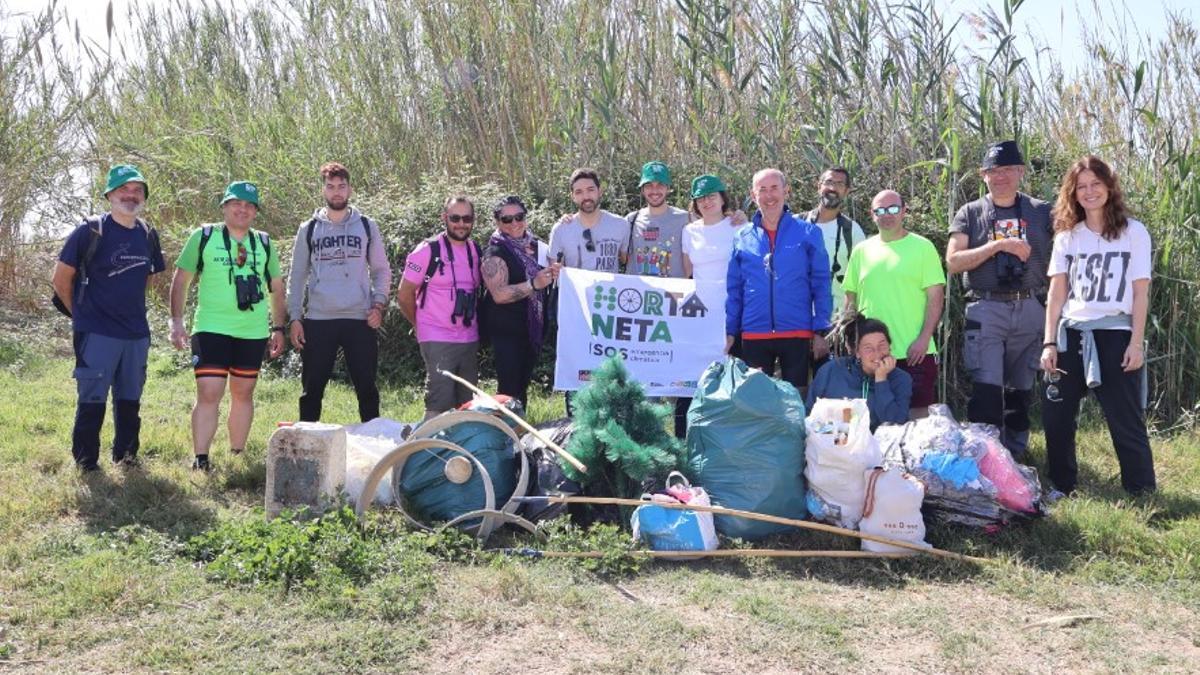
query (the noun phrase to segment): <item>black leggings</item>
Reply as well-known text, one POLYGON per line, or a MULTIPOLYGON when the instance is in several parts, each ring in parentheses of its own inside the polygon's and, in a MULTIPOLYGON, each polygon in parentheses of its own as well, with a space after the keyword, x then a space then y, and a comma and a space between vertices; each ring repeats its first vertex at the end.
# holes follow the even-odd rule
MULTIPOLYGON (((1133 494, 1152 491, 1157 487, 1151 449, 1145 424, 1140 393, 1141 371, 1126 373, 1121 366, 1124 353, 1130 342, 1131 334, 1129 330, 1097 330, 1093 332, 1099 359, 1102 383, 1090 391, 1095 394, 1103 412, 1117 454, 1123 488, 1133 494)), ((1080 349, 1081 332, 1068 329, 1068 349, 1058 355, 1057 367, 1064 372, 1056 384, 1061 401, 1051 401, 1044 390, 1042 394, 1042 412, 1046 441, 1048 474, 1055 487, 1066 493, 1073 491, 1077 482, 1076 440, 1077 420, 1080 402, 1088 392, 1080 349)))
POLYGON ((498 382, 498 393, 510 396, 520 401, 523 407, 528 405, 528 389, 533 371, 539 355, 530 344, 528 334, 493 334, 492 343, 496 373, 498 382))
POLYGON ((364 422, 379 417, 379 394, 376 384, 378 353, 377 331, 369 327, 365 320, 343 319, 317 320, 303 319, 305 342, 301 352, 303 392, 299 401, 300 421, 320 421, 323 396, 334 367, 338 349, 344 352, 348 372, 357 396, 360 418, 364 422))

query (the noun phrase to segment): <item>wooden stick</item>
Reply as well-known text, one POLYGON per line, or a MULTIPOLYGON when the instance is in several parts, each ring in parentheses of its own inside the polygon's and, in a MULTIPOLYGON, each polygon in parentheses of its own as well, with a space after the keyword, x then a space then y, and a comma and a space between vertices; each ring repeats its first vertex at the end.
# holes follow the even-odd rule
MULTIPOLYGON (((721 549, 712 551, 670 551, 638 550, 628 551, 629 555, 650 557, 660 559, 712 557, 769 557, 792 558, 848 558, 895 559, 911 557, 909 553, 889 553, 847 550, 823 550, 801 551, 765 549, 721 549)), ((602 551, 543 551, 532 549, 503 549, 498 552, 544 558, 600 558, 609 554, 602 551)))
POLYGON ((500 412, 511 419, 524 429, 532 434, 539 440, 582 473, 587 473, 587 467, 575 457, 557 444, 553 442, 539 431, 498 401, 491 395, 468 381, 446 370, 438 370, 439 373, 463 385, 497 406, 500 412))
POLYGON ((547 501, 551 503, 638 506, 652 504, 670 509, 704 512, 784 525, 836 534, 880 543, 941 557, 962 561, 983 564, 991 561, 984 558, 974 557, 930 547, 928 548, 912 543, 825 524, 746 511, 715 506, 706 506, 676 503, 664 503, 633 499, 590 497, 567 497, 550 495, 546 496, 515 498, 521 501, 547 501))

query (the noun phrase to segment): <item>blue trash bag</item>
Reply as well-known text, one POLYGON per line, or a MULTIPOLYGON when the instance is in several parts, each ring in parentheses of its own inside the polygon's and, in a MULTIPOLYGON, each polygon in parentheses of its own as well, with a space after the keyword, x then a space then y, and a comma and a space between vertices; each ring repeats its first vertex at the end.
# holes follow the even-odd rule
MULTIPOLYGON (((406 510, 421 522, 447 521, 469 512, 486 508, 486 498, 483 478, 473 461, 471 476, 465 483, 456 484, 447 479, 444 473, 445 462, 462 454, 448 449, 437 449, 418 452, 407 459, 402 470, 399 485, 406 510)), ((494 508, 498 510, 509 500, 516 488, 520 466, 511 438, 498 429, 478 422, 465 422, 434 434, 433 440, 446 440, 457 444, 475 456, 485 467, 491 480, 495 496, 494 508)), ((479 520, 462 523, 462 527, 474 526, 479 520)))
MULTIPOLYGON (((752 369, 740 360, 732 357, 711 364, 703 374, 687 415, 688 425, 686 440, 689 467, 694 484, 705 486, 714 505, 797 519, 806 517, 804 470, 805 406, 794 385, 770 377, 758 369, 752 369)), ((754 540, 793 529, 788 526, 717 515, 715 525, 721 534, 746 540, 754 540)))

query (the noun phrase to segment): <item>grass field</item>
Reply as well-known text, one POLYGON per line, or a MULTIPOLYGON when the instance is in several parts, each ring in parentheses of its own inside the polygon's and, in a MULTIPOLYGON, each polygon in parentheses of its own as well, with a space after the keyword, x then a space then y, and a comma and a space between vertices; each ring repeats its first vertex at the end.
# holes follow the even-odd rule
MULTIPOLYGON (((243 457, 230 457, 219 432, 212 476, 188 470, 191 379, 176 356, 154 350, 143 408, 143 470, 126 474, 106 465, 102 476, 84 480, 70 465, 69 438, 74 399, 66 337, 0 336, 0 553, 0 672, 396 672, 413 670, 471 672, 1090 671, 1194 671, 1200 667, 1200 440, 1192 435, 1153 439, 1161 491, 1153 498, 1132 501, 1122 496, 1106 432, 1089 431, 1082 436, 1082 492, 1054 506, 1049 518, 991 536, 961 529, 935 528, 928 538, 942 548, 993 558, 996 563, 980 567, 932 560, 810 562, 751 559, 704 563, 642 563, 636 573, 601 576, 571 561, 527 561, 480 553, 459 540, 401 533, 388 516, 374 519, 368 542, 331 525, 306 584, 233 583, 226 572, 196 562, 194 535, 217 532, 242 537, 261 517, 265 442, 277 420, 294 419, 299 383, 278 377, 261 381, 253 436, 243 457)), ((416 419, 421 408, 418 391, 385 390, 384 411, 397 419, 416 419)), ((799 533, 767 542, 778 547, 849 548, 851 541, 799 533)), ((338 384, 327 395, 326 418, 352 421, 353 392, 338 384)), ((560 414, 561 398, 542 395, 530 413, 536 422, 560 414)))

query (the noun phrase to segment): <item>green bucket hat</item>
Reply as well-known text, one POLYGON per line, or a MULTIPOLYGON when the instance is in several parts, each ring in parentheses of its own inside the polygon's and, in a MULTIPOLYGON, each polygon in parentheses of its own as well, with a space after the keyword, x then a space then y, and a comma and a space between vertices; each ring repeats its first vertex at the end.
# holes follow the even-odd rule
POLYGON ((256 208, 260 208, 259 201, 259 191, 257 187, 254 183, 247 181, 237 181, 229 184, 220 203, 223 205, 231 200, 238 199, 254 204, 256 208))
POLYGON ((728 190, 726 186, 717 176, 711 175, 702 175, 693 179, 691 186, 691 198, 698 199, 707 195, 728 190))
POLYGON ((651 161, 642 166, 641 177, 638 187, 639 189, 648 183, 657 182, 667 186, 671 185, 670 173, 666 164, 660 161, 651 161))
POLYGON ((104 195, 106 197, 113 191, 129 182, 139 182, 143 185, 146 198, 149 198, 149 190, 147 181, 141 173, 135 166, 127 164, 121 164, 112 166, 108 174, 104 195))

